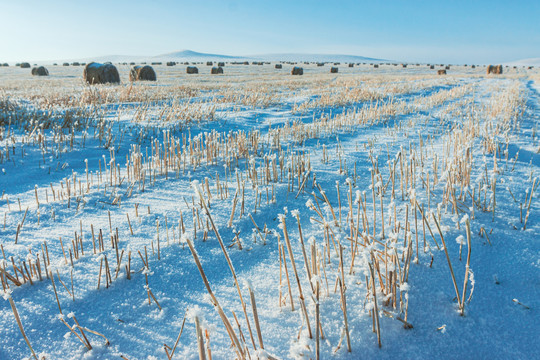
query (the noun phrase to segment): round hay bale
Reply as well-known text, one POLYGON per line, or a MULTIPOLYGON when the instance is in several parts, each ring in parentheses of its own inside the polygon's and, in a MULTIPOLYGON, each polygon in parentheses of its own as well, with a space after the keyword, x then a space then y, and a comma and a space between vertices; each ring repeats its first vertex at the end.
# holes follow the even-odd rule
POLYGON ((74 62, 73 61, 72 66, 80 66, 80 63, 78 62, 74 62))
POLYGON ((324 63, 320 62, 316 64, 318 65, 316 66, 320 67, 324 66, 324 63))
POLYGON ((41 67, 36 67, 32 68, 31 73, 32 75, 37 76, 48 76, 49 74, 48 70, 43 66, 39 66, 41 67))
POLYGON ((30 68, 31 66, 29 63, 25 62, 24 62, 20 64, 20 67, 23 68, 30 68))
POLYGON ((70 66, 70 64, 66 62, 62 64, 64 65, 62 66, 70 66))
POLYGON ((172 62, 167 62, 166 65, 169 66, 175 66, 176 64, 176 62, 174 62, 170 61, 172 62))
POLYGON ((225 63, 223 62, 218 62, 218 67, 224 67, 225 65, 225 63))
POLYGON ((275 64, 275 69, 282 69, 282 64, 275 64))
POLYGON ((353 68, 354 66, 354 64, 353 63, 349 63, 348 66, 349 68, 353 68))
POLYGON ((407 68, 407 64, 402 64, 403 69, 404 68, 407 68))
POLYGON ((155 81, 157 80, 155 71, 154 70, 151 66, 147 65, 143 66, 133 66, 130 72, 130 73, 129 77, 130 81, 155 81))
POLYGON ((372 65, 375 67, 373 68, 379 68, 379 65, 377 64, 372 65))
POLYGON ((487 68, 487 74, 501 74, 503 73, 503 69, 502 65, 489 65, 487 68))
POLYGON ((4 68, 5 67, 9 67, 9 64, 7 63, 3 63, 4 68))
POLYGON ((434 69, 436 67, 434 65, 430 65, 430 69, 434 69))
POLYGON ((211 74, 223 74, 223 69, 220 65, 219 67, 213 67, 211 70, 211 74))
POLYGON ((291 75, 303 75, 303 68, 301 67, 295 67, 297 66, 293 67, 292 72, 291 70, 291 75))
POLYGON ((213 62, 211 61, 207 61, 206 64, 208 66, 213 66, 213 62))
POLYGON ((330 72, 331 73, 338 73, 338 68, 336 67, 331 67, 330 72))
POLYGON ((249 65, 249 62, 248 61, 244 61, 243 64, 244 65, 249 65))
POLYGON ((477 67, 474 65, 475 64, 471 65, 471 68, 475 69, 477 67))
POLYGON ((152 62, 151 65, 162 65, 162 62, 152 62))
POLYGON ((104 64, 92 62, 85 66, 83 73, 83 77, 87 83, 92 84, 118 83, 120 83, 120 79, 119 74, 117 69, 114 65, 110 64, 104 64))
POLYGON ((194 66, 187 66, 186 71, 187 74, 198 74, 198 68, 194 66))
POLYGON ((450 68, 450 66, 448 65, 444 67, 446 68, 444 69, 449 70, 450 68))
POLYGON ((445 75, 447 74, 446 69, 439 69, 437 72, 438 75, 445 75))

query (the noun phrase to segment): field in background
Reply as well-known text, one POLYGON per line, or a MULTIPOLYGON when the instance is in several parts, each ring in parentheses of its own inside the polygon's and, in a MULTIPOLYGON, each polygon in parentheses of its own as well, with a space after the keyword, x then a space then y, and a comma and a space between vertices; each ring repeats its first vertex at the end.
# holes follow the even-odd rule
POLYGON ((504 75, 485 75, 485 67, 451 66, 447 75, 436 75, 441 66, 362 65, 302 64, 304 76, 290 76, 291 66, 225 64, 223 75, 210 75, 210 66, 198 63, 199 75, 186 75, 184 65, 155 65, 157 83, 129 83, 129 65, 117 65, 122 84, 89 86, 82 82, 83 67, 47 66, 50 77, 32 77, 28 68, 0 67, 0 211, 1 245, 0 276, 4 298, 0 303, 0 359, 35 357, 104 359, 260 358, 345 358, 530 358, 539 352, 540 263, 538 181, 540 143, 536 132, 540 113, 540 77, 538 69, 504 68, 504 75), (338 74, 329 74, 332 66, 340 68, 338 74))

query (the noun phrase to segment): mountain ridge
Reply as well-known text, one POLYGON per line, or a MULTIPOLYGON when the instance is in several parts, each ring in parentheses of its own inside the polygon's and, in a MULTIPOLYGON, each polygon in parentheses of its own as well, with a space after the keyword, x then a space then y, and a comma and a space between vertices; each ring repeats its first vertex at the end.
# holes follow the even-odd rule
POLYGON ((53 62, 89 62, 93 61, 98 62, 111 62, 115 63, 124 62, 139 62, 196 61, 234 60, 253 61, 282 61, 301 62, 305 61, 314 62, 349 62, 353 63, 364 62, 386 62, 387 60, 348 54, 326 54, 304 53, 275 53, 238 56, 197 52, 189 49, 176 51, 152 56, 120 55, 109 55, 71 59, 56 60, 53 62))

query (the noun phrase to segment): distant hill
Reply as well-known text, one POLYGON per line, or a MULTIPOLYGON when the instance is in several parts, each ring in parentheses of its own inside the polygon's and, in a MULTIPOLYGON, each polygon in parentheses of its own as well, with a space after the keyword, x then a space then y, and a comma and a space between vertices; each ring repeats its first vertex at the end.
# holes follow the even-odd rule
POLYGON ((285 61, 300 62, 304 61, 313 62, 344 62, 349 63, 374 62, 385 62, 389 60, 372 58, 354 55, 338 54, 319 54, 297 53, 278 53, 274 54, 253 55, 249 57, 269 61, 285 61))
POLYGON ((179 51, 165 54, 158 55, 151 58, 153 59, 166 60, 176 61, 181 60, 186 60, 195 61, 199 60, 222 59, 238 59, 244 57, 231 56, 227 55, 215 54, 203 53, 197 52, 190 50, 183 50, 179 51))
POLYGON ((524 59, 518 60, 511 62, 506 63, 505 65, 520 66, 536 66, 540 67, 540 58, 527 58, 529 59, 524 59))
POLYGON ((174 52, 152 56, 112 55, 94 57, 90 57, 79 59, 57 60, 54 62, 71 62, 75 61, 84 62, 111 62, 115 63, 124 62, 134 62, 138 63, 142 62, 189 61, 214 61, 218 60, 229 61, 236 61, 240 60, 247 61, 270 61, 274 62, 281 61, 301 62, 305 61, 314 62, 341 62, 345 63, 376 62, 385 62, 390 60, 379 59, 354 55, 338 54, 319 54, 297 53, 280 53, 242 56, 234 56, 219 54, 214 54, 197 52, 190 50, 182 50, 174 52))

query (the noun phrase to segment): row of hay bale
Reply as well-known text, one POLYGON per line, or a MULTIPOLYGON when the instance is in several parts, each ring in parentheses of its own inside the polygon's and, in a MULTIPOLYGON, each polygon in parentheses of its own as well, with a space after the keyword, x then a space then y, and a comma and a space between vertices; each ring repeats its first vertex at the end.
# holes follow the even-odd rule
MULTIPOLYGON (((85 66, 83 74, 84 79, 91 84, 120 83, 120 77, 117 68, 109 63, 102 64, 93 62, 85 66)), ((130 71, 129 77, 130 81, 156 81, 157 77, 153 68, 148 65, 135 65, 130 71)), ((43 66, 32 68, 31 73, 35 76, 48 76, 50 72, 43 66)), ((502 74, 503 70, 501 65, 489 65, 487 68, 487 74, 502 74)), ((295 66, 291 71, 291 75, 303 75, 303 68, 295 66)), ((198 68, 194 66, 188 66, 185 73, 192 74, 199 74, 198 68)), ((223 74, 223 67, 220 66, 211 68, 211 74, 223 74)), ((439 69, 437 72, 438 75, 446 75, 450 66, 446 66, 445 69, 439 69)), ((338 67, 331 67, 330 73, 338 73, 338 67)), ((30 63, 22 63, 20 66, 24 68, 30 67, 30 63)), ((282 69, 282 64, 276 64, 275 69, 282 69)), ((378 64, 374 64, 374 68, 378 68, 378 64)), ((430 65, 430 69, 434 69, 434 65, 430 65)))
MULTIPOLYGON (((92 62, 86 66, 83 72, 83 77, 87 83, 92 84, 119 83, 120 81, 120 77, 117 68, 111 64, 104 64, 92 62)), ((157 77, 153 67, 148 65, 136 65, 131 68, 129 76, 130 81, 156 81, 157 77)), ((185 69, 187 74, 198 74, 199 72, 197 67, 193 66, 189 66, 185 69)), ((211 74, 223 74, 223 67, 220 66, 211 68, 211 74)))

